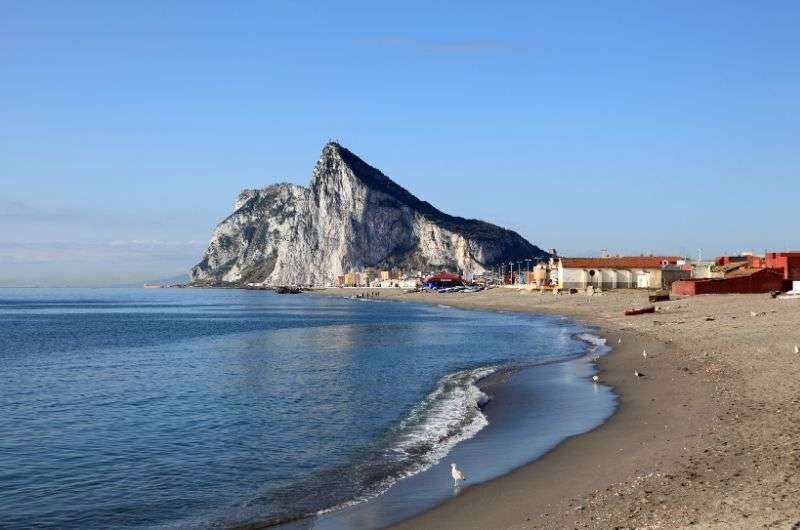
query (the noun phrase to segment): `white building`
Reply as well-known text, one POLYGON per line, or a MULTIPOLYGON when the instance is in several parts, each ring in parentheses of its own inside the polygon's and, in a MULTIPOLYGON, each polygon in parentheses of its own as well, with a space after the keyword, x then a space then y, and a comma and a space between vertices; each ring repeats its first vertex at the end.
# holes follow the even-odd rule
POLYGON ((405 289, 412 289, 417 288, 422 286, 422 281, 418 278, 410 278, 404 279, 399 281, 399 287, 405 289))
POLYGON ((576 258, 558 258, 557 279, 558 285, 563 289, 583 289, 589 286, 605 289, 626 288, 668 288, 674 280, 690 277, 690 271, 682 268, 683 259, 673 256, 627 256, 625 257, 576 258))

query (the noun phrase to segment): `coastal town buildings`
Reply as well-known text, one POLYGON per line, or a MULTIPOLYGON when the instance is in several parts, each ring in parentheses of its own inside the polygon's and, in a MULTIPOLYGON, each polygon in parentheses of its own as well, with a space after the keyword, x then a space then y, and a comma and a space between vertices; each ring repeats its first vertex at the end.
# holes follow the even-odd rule
POLYGON ((337 277, 335 284, 336 287, 378 287, 387 288, 394 287, 415 286, 420 285, 424 276, 421 272, 416 272, 409 274, 404 274, 398 270, 381 270, 370 268, 362 271, 351 271, 337 277))
POLYGON ((721 256, 712 261, 690 261, 678 256, 656 256, 652 255, 585 257, 559 257, 554 252, 549 259, 530 263, 515 262, 513 271, 510 263, 479 275, 460 275, 445 271, 437 272, 414 271, 405 273, 399 270, 369 268, 361 271, 352 271, 338 277, 335 285, 339 287, 415 288, 425 285, 438 288, 477 283, 483 286, 498 285, 522 285, 552 289, 604 290, 613 289, 670 289, 677 294, 736 293, 766 292, 792 289, 792 282, 800 282, 800 251, 767 253, 759 255, 748 252, 729 256, 721 256))

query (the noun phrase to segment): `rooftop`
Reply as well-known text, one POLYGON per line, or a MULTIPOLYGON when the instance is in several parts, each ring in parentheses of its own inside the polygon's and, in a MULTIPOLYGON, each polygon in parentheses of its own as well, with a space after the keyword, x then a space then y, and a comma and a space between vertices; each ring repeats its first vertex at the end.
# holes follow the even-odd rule
POLYGON ((681 258, 677 256, 618 256, 614 257, 586 258, 562 258, 561 261, 564 267, 569 268, 616 268, 620 269, 635 268, 661 268, 663 264, 676 264, 681 258))

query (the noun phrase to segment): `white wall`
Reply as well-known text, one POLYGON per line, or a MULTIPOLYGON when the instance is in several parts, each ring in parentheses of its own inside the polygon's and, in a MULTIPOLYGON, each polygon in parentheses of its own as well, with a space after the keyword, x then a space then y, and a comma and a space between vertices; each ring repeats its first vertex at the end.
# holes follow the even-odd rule
POLYGON ((646 269, 613 269, 607 268, 593 269, 564 268, 561 264, 558 269, 559 273, 560 284, 564 289, 575 288, 582 289, 589 285, 607 289, 622 288, 635 288, 639 287, 646 288, 650 287, 651 281, 655 275, 646 269), (590 273, 592 269, 596 273, 592 277, 590 273), (643 279, 640 284, 638 280, 641 275, 643 279))

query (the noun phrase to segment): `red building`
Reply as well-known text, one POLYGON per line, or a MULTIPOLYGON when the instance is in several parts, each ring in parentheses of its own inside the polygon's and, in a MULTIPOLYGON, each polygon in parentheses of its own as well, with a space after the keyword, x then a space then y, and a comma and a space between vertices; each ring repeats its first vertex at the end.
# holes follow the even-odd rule
POLYGON ((800 281, 800 251, 793 251, 791 252, 771 252, 766 254, 766 267, 778 271, 783 275, 783 279, 788 282, 795 281, 800 281))
POLYGON ((673 293, 681 295, 752 293, 764 293, 783 290, 784 280, 780 272, 769 268, 754 269, 750 268, 736 270, 723 278, 696 278, 680 280, 673 283, 671 289, 673 293))
POLYGON ((715 264, 719 266, 724 266, 732 264, 737 264, 739 263, 748 265, 755 268, 762 268, 765 266, 764 261, 764 257, 749 255, 729 256, 720 256, 715 259, 715 264))
POLYGON ((437 288, 444 288, 464 285, 461 276, 443 271, 426 279, 424 284, 437 288))

